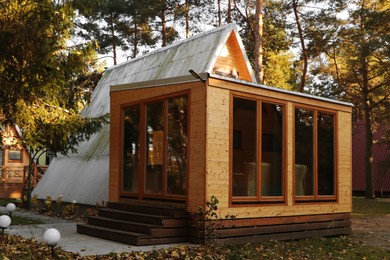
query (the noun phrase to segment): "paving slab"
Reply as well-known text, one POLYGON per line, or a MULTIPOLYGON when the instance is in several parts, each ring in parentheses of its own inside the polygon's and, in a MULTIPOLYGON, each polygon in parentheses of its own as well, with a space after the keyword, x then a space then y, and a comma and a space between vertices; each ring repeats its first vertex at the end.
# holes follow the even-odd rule
MULTIPOLYGON (((59 218, 50 217, 33 213, 27 211, 19 210, 11 214, 18 216, 22 216, 40 220, 46 224, 24 225, 11 226, 5 230, 5 233, 11 235, 19 235, 25 238, 33 238, 39 241, 43 241, 43 235, 46 230, 50 228, 55 228, 61 233, 61 238, 58 245, 64 250, 70 252, 78 252, 81 256, 98 255, 103 255, 112 253, 116 253, 138 251, 151 251, 155 249, 167 248, 180 245, 191 245, 189 244, 172 244, 149 246, 133 246, 117 242, 94 237, 77 233, 76 222, 59 218)), ((0 207, 0 215, 7 214, 5 207, 0 207)))

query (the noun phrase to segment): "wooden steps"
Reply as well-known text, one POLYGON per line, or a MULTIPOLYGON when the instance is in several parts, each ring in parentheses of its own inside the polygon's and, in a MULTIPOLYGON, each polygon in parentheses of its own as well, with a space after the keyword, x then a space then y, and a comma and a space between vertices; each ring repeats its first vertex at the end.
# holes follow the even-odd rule
POLYGON ((144 245, 165 244, 182 242, 186 242, 188 232, 187 227, 188 217, 184 205, 170 204, 142 201, 128 201, 125 203, 119 203, 109 202, 106 208, 99 209, 98 216, 88 217, 87 224, 77 224, 77 231, 80 233, 138 246, 144 245))

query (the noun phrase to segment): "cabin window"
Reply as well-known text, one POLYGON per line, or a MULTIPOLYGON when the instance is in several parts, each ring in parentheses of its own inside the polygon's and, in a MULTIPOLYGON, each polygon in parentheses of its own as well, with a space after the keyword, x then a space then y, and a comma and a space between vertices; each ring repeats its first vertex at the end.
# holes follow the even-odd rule
POLYGON ((167 152, 167 156, 166 160, 167 166, 167 193, 174 195, 186 195, 186 184, 187 162, 187 144, 188 138, 187 134, 188 130, 188 102, 187 97, 180 97, 176 98, 168 99, 168 113, 167 152))
POLYGON ((284 147, 283 142, 283 131, 284 109, 283 105, 267 101, 237 97, 233 97, 233 103, 232 160, 232 198, 234 202, 267 202, 284 201, 283 182, 283 151, 284 147), (240 140, 234 139, 240 138, 240 140))
POLYGON ((188 122, 188 96, 179 96, 162 99, 124 108, 123 111, 123 158, 122 181, 122 191, 125 196, 129 193, 137 193, 141 195, 164 197, 180 196, 180 200, 186 194, 187 162, 188 122))
POLYGON ((22 150, 18 149, 12 149, 8 151, 8 160, 11 161, 22 161, 22 150))
POLYGON ((122 191, 127 192, 137 192, 139 185, 139 157, 140 145, 139 141, 140 127, 140 106, 132 106, 124 109, 123 122, 123 129, 124 133, 123 138, 123 158, 122 191))
POLYGON ((295 195, 297 201, 330 200, 335 200, 335 121, 335 114, 310 109, 296 108, 295 111, 295 165, 294 169, 295 195))

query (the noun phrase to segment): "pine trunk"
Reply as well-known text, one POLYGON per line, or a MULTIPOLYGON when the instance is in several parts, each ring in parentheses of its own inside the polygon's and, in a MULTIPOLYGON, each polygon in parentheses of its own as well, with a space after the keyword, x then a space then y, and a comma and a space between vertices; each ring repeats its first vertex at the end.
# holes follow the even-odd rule
POLYGON ((263 83, 264 74, 263 67, 263 27, 262 6, 262 0, 256 0, 255 24, 255 74, 257 82, 261 84, 263 83))

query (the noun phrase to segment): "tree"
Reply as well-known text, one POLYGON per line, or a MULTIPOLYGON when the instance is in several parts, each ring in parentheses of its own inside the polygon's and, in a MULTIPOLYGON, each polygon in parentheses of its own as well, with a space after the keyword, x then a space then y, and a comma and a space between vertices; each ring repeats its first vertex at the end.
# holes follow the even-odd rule
POLYGON ((354 2, 356 7, 352 11, 348 23, 340 29, 338 36, 341 42, 332 48, 329 57, 331 57, 330 72, 336 80, 337 84, 344 90, 347 96, 354 104, 358 113, 355 116, 355 120, 364 120, 365 126, 365 148, 366 198, 375 198, 372 167, 372 155, 373 133, 376 125, 381 124, 381 121, 389 117, 390 75, 390 37, 388 33, 390 30, 390 24, 382 21, 390 21, 390 11, 388 2, 382 1, 359 0, 354 2))
POLYGON ((291 43, 287 36, 287 25, 285 17, 285 12, 282 1, 269 1, 261 7, 264 18, 262 38, 255 39, 260 35, 255 31, 256 23, 255 12, 257 1, 235 1, 234 0, 233 17, 240 27, 242 28, 240 32, 250 61, 256 69, 256 62, 261 65, 263 73, 261 77, 264 84, 271 84, 275 86, 291 89, 294 81, 295 73, 292 69, 292 55, 289 50, 291 43), (260 50, 259 45, 256 51, 256 44, 260 39, 262 40, 261 55, 256 58, 256 54, 260 54, 260 50), (258 62, 261 57, 262 61, 258 62))
POLYGON ((50 0, 26 0, 22 1, 0 1, 0 76, 0 125, 18 125, 21 129, 24 144, 32 151, 36 151, 49 148, 52 152, 66 154, 74 150, 77 143, 83 140, 88 139, 90 135, 99 130, 103 123, 108 122, 105 115, 94 119, 81 117, 79 112, 88 99, 89 94, 100 77, 100 73, 94 69, 96 58, 92 44, 68 47, 72 31, 72 23, 73 9, 67 4, 57 4, 50 0))

